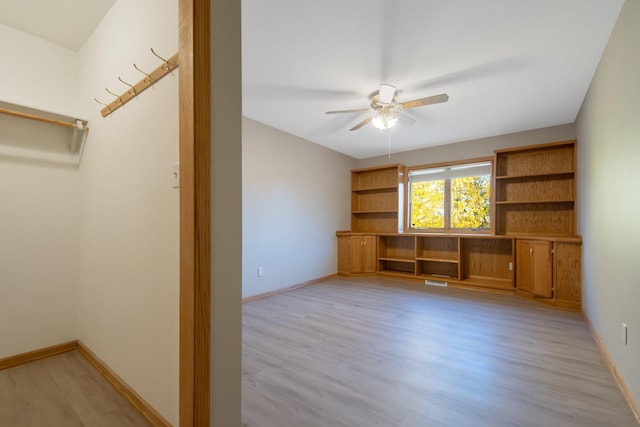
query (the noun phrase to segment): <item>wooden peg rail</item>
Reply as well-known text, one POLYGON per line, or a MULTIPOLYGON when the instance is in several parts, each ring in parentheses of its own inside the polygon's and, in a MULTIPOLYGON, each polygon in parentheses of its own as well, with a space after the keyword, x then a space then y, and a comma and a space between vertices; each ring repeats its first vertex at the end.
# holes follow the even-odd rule
POLYGON ((104 107, 101 111, 102 117, 105 117, 112 113, 125 104, 136 97, 179 66, 179 60, 178 53, 176 53, 165 62, 154 70, 149 73, 141 80, 119 96, 113 101, 104 107))
POLYGON ((59 120, 35 115, 3 108, 0 108, 0 113, 14 116, 37 121, 66 127, 76 129, 88 131, 90 127, 83 125, 80 128, 76 121, 76 123, 59 120))

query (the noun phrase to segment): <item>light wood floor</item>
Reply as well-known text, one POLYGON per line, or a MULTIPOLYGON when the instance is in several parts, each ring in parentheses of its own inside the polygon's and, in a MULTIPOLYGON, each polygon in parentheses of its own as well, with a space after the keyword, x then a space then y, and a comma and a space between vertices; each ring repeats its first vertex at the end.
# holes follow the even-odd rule
POLYGON ((462 427, 539 426, 568 427, 639 426, 606 366, 580 313, 561 310, 513 296, 446 288, 413 289, 401 287, 397 281, 375 279, 334 279, 330 281, 244 304, 242 422, 249 427, 311 427, 368 426, 462 427))
POLYGON ((96 370, 78 352, 74 351, 0 371, 0 427, 74 427, 78 426, 103 427, 120 427, 149 426, 142 416, 108 384, 96 370))

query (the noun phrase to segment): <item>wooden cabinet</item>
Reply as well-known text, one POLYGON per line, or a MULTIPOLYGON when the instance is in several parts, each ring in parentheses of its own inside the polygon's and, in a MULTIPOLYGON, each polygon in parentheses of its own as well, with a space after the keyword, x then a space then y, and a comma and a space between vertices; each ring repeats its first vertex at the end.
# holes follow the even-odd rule
POLYGON ((350 257, 351 273, 375 273, 377 260, 376 244, 377 240, 376 236, 352 236, 351 240, 350 257))
POLYGON ((403 222, 400 207, 404 205, 402 199, 404 192, 404 172, 405 166, 396 164, 380 167, 360 169, 351 171, 351 232, 396 232, 403 231, 403 222))
POLYGON ((552 243, 548 241, 526 240, 517 239, 516 242, 516 286, 517 290, 539 297, 550 298, 553 296, 553 270, 552 243))
POLYGON ((497 234, 545 236, 575 236, 575 140, 495 151, 495 213, 497 234))
POLYGON ((558 241, 554 243, 554 262, 553 266, 554 296, 555 302, 557 306, 574 309, 580 309, 582 297, 581 292, 581 241, 558 241))
POLYGON ((377 238, 375 235, 360 235, 356 236, 338 236, 338 273, 343 274, 372 274, 376 272, 377 258, 376 246, 377 238))

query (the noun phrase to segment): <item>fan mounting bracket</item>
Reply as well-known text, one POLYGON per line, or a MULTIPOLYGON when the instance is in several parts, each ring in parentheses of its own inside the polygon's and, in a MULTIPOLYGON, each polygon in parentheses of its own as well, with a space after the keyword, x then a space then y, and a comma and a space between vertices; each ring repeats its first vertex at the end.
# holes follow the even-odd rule
POLYGON ((390 109, 398 105, 396 102, 396 95, 393 96, 391 103, 387 104, 383 103, 379 101, 379 94, 376 92, 370 96, 370 104, 373 109, 377 111, 383 110, 386 109, 390 109))

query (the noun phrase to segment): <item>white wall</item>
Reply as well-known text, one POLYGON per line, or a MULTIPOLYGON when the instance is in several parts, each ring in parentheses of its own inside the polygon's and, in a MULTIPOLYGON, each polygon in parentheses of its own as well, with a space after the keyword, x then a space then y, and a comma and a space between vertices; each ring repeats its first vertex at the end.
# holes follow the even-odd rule
POLYGON ((633 392, 637 403, 640 399, 640 370, 637 365, 640 358, 640 290, 637 265, 640 252, 640 235, 638 185, 640 181, 640 101, 640 52, 637 47, 640 36, 640 0, 627 0, 612 34, 577 120, 579 166, 579 229, 583 236, 583 309, 612 356, 620 373, 633 392), (628 323, 629 345, 624 347, 621 341, 621 322, 628 323))
POLYGON ((34 162, 0 157, 0 358, 6 357, 76 339, 75 329, 76 271, 79 260, 77 252, 79 213, 77 171, 34 162))
POLYGON ((78 108, 77 65, 77 54, 70 50, 4 25, 0 23, 0 52, 2 56, 2 64, 0 68, 0 101, 12 103, 70 116, 76 116, 81 113, 78 108))
POLYGON ((491 137, 445 145, 404 152, 392 153, 390 159, 387 155, 361 159, 357 162, 359 168, 395 163, 399 163, 410 166, 491 156, 494 150, 499 149, 558 141, 576 139, 575 124, 562 125, 491 137))
MULTIPOLYGON (((78 173, 76 169, 53 163, 26 159, 22 154, 35 153, 44 157, 50 152, 62 152, 69 133, 63 128, 0 114, 0 358, 7 357, 75 339, 75 313, 78 255, 78 233, 80 217, 78 173)), ((0 107, 14 109, 14 105, 33 106, 49 111, 63 112, 76 109, 76 56, 73 52, 0 24, 0 54, 2 58, 0 69, 0 107)))
POLYGON ((356 166, 355 159, 333 151, 247 118, 243 119, 243 297, 251 296, 283 288, 336 273, 337 269, 337 247, 335 231, 349 229, 350 193, 350 170, 356 166), (258 266, 264 267, 264 277, 257 277, 258 266))
POLYGON ((172 188, 170 180, 172 164, 178 161, 178 71, 168 76, 107 118, 102 118, 93 99, 113 100, 104 90, 105 86, 118 93, 127 88, 116 80, 118 76, 129 82, 138 82, 144 76, 132 68, 133 62, 148 72, 162 63, 148 51, 151 46, 160 54, 169 57, 177 51, 177 0, 118 0, 79 53, 81 88, 81 105, 87 110, 91 129, 80 168, 81 182, 82 252, 79 272, 77 336, 128 384, 175 426, 178 422, 179 311, 179 190, 172 188))

